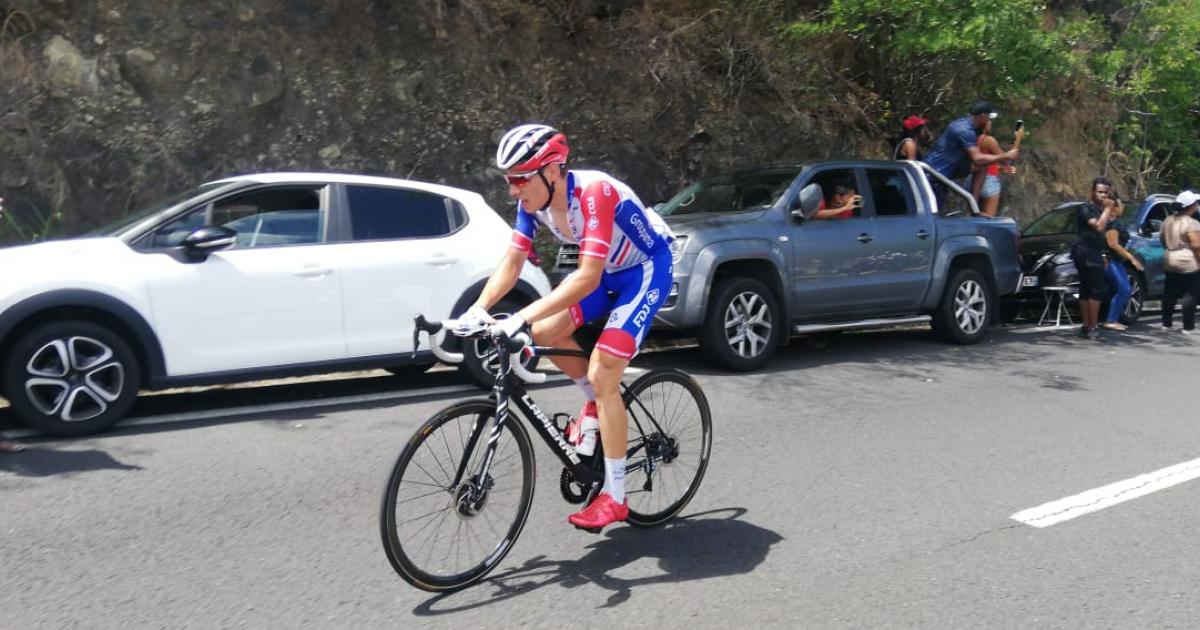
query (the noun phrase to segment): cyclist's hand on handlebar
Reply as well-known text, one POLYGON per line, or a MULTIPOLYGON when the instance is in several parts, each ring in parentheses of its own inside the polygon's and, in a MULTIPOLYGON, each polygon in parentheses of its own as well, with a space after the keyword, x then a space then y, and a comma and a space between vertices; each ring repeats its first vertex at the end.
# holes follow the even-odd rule
POLYGON ((511 338, 526 327, 526 322, 524 318, 517 314, 513 314, 508 317, 498 321, 489 328, 489 333, 494 337, 499 336, 502 332, 506 337, 511 338))
POLYGON ((477 305, 473 305, 457 319, 456 323, 453 330, 456 334, 471 334, 483 330, 496 321, 485 309, 477 305))

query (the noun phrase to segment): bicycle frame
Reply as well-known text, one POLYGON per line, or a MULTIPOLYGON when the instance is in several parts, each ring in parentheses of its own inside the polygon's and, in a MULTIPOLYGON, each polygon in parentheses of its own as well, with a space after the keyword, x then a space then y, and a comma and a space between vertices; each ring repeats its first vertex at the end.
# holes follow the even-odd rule
MULTIPOLYGON (((528 423, 550 448, 579 484, 585 487, 592 487, 591 494, 597 493, 596 483, 603 480, 603 469, 595 465, 601 460, 593 455, 583 459, 577 454, 551 419, 536 404, 526 389, 524 383, 512 373, 510 362, 511 351, 502 343, 497 343, 499 369, 494 383, 492 396, 496 403, 496 411, 487 440, 487 449, 477 475, 480 480, 486 479, 500 437, 504 427, 511 417, 509 405, 512 401, 528 423)), ((543 356, 574 356, 586 358, 585 354, 579 351, 553 348, 532 347, 533 353, 543 356)), ((485 422, 480 418, 472 429, 467 441, 465 453, 472 452, 482 435, 485 422)), ((467 474, 468 458, 464 457, 460 463, 451 487, 457 487, 467 474)))

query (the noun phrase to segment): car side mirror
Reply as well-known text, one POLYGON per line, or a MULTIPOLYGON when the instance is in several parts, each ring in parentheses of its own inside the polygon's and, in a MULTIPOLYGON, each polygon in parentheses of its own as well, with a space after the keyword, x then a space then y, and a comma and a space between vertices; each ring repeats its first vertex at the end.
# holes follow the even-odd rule
POLYGON ((813 183, 806 186, 801 190, 793 207, 792 213, 793 218, 804 220, 810 218, 819 210, 823 197, 823 193, 819 184, 813 183))
POLYGON ((204 258, 212 253, 229 247, 235 244, 237 235, 236 231, 224 226, 204 226, 193 231, 184 238, 181 244, 189 253, 199 258, 204 258))

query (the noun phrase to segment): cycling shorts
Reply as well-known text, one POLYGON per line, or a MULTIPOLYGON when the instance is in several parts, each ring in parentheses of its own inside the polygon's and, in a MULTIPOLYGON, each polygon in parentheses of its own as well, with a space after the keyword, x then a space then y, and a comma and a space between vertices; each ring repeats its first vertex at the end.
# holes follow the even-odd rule
POLYGON ((669 250, 655 255, 638 265, 624 270, 602 274, 600 285, 590 294, 568 310, 576 328, 608 316, 605 326, 595 348, 617 357, 628 360, 635 356, 657 312, 667 297, 672 286, 672 258, 669 250))

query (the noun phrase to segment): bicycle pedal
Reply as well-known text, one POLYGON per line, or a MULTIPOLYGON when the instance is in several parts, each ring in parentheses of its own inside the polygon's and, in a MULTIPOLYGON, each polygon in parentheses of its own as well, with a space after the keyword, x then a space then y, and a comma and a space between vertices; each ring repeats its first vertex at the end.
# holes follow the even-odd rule
POLYGON ((577 529, 588 533, 595 534, 600 534, 603 528, 589 528, 576 525, 572 525, 577 529))

